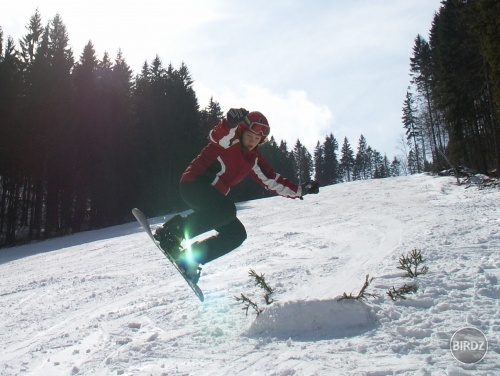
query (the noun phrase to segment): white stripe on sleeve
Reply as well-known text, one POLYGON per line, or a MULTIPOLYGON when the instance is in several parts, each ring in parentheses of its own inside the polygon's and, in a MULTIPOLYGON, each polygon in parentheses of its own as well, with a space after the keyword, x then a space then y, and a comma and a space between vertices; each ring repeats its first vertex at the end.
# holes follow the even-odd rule
POLYGON ((257 176, 262 182, 269 190, 273 191, 282 196, 289 197, 301 197, 297 193, 290 188, 284 185, 277 182, 280 176, 279 174, 276 174, 276 178, 272 179, 266 176, 258 164, 258 159, 256 159, 253 170, 257 176))

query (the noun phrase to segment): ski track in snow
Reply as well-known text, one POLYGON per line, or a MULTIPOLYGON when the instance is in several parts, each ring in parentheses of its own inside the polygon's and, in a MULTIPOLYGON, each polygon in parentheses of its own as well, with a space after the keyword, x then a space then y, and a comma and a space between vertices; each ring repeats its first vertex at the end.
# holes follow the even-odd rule
MULTIPOLYGON (((239 217, 247 227, 248 239, 240 248, 204 267, 200 284, 207 300, 201 304, 136 222, 33 244, 0 250, 0 375, 374 375, 398 374, 417 375, 494 375, 500 371, 500 257, 500 191, 458 187, 454 179, 417 175, 409 177, 356 182, 321 188, 320 194, 308 196, 302 201, 278 197, 239 204, 239 217), (472 325, 485 333, 489 341, 489 351, 481 362, 471 365, 461 364, 451 356, 449 341, 455 330, 472 325), (418 278, 419 292, 395 303, 385 294, 388 289, 412 282, 397 268, 399 256, 420 248, 430 272, 418 278), (259 290, 247 274, 250 268, 264 274, 268 283, 275 289, 274 302, 266 307, 259 290), (379 295, 363 301, 337 300, 344 293, 357 295, 367 274, 374 278, 367 292, 379 295), (264 311, 258 318, 250 308, 247 317, 235 297, 243 293, 255 300, 264 311)), ((166 217, 150 219, 154 225, 162 224, 166 217)))

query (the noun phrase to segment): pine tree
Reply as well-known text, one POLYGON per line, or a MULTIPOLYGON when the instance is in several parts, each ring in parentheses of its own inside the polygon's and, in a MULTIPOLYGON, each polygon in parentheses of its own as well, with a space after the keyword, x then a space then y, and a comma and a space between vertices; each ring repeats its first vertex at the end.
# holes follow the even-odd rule
MULTIPOLYGON (((39 239, 48 234, 45 224, 46 220, 46 211, 48 155, 50 147, 48 143, 50 122, 49 115, 51 111, 50 98, 48 94, 51 80, 51 69, 49 45, 49 25, 43 28, 41 36, 34 45, 34 58, 23 59, 23 94, 20 106, 22 113, 19 123, 20 131, 22 135, 23 151, 23 163, 26 169, 26 177, 30 183, 30 223, 28 235, 28 239, 39 239)), ((28 35, 34 34, 34 30, 28 28, 28 35)), ((33 37, 26 37, 22 40, 27 40, 33 37)))
POLYGON ((211 129, 225 116, 221 108, 220 104, 211 97, 208 106, 202 110, 200 114, 201 118, 201 123, 202 137, 207 138, 211 129))
POLYGON ((417 125, 416 111, 414 107, 414 101, 411 92, 407 91, 406 96, 404 103, 403 110, 403 121, 404 127, 406 131, 407 140, 409 144, 413 141, 414 150, 414 154, 416 159, 416 164, 417 172, 420 173, 421 172, 419 156, 418 139, 420 135, 420 130, 417 125))
POLYGON ((43 98, 43 105, 39 107, 40 117, 36 123, 41 126, 41 136, 38 142, 42 143, 45 150, 44 171, 46 179, 46 211, 45 232, 50 236, 63 234, 67 225, 71 220, 72 173, 76 146, 74 136, 71 106, 72 90, 70 72, 74 62, 72 50, 69 46, 69 38, 64 24, 60 15, 56 14, 44 31, 46 46, 43 40, 38 49, 39 52, 47 54, 47 86, 44 86, 43 98))
POLYGON ((376 169, 375 160, 374 156, 375 152, 371 146, 368 146, 366 150, 366 157, 367 175, 367 179, 371 179, 374 178, 374 173, 376 169))
POLYGON ((433 159, 437 161, 441 158, 439 152, 436 152, 436 149, 442 151, 444 150, 443 143, 442 132, 435 119, 436 117, 433 109, 431 96, 433 80, 433 69, 431 55, 431 50, 429 44, 424 38, 419 35, 416 36, 413 51, 413 55, 410 59, 410 69, 412 77, 412 81, 416 86, 424 101, 427 115, 425 124, 428 129, 432 146, 433 159))
POLYGON ((324 166, 324 172, 325 176, 324 185, 329 185, 338 183, 341 179, 339 175, 339 163, 337 157, 338 143, 333 134, 328 135, 323 144, 324 166))
POLYGON ((184 207, 178 191, 178 183, 184 169, 206 143, 206 139, 202 135, 199 107, 195 93, 192 87, 193 82, 187 68, 183 63, 177 71, 171 64, 165 70, 160 59, 157 55, 151 65, 145 64, 141 73, 137 79, 134 95, 137 110, 138 126, 141 131, 140 143, 141 157, 141 165, 147 165, 140 180, 148 182, 142 193, 143 206, 148 213, 159 213, 168 210, 180 210, 184 207))
POLYGON ((324 150, 323 146, 318 141, 314 152, 314 160, 315 180, 318 182, 325 182, 328 180, 327 177, 325 165, 324 150))
POLYGON ((382 156, 378 151, 374 150, 373 153, 373 163, 374 167, 373 178, 376 179, 384 178, 385 171, 384 164, 384 160, 382 156))
POLYGON ((478 18, 477 1, 444 0, 439 11, 434 17, 429 40, 433 70, 433 86, 432 97, 437 107, 441 110, 450 138, 448 146, 449 157, 453 163, 462 163, 482 173, 487 173, 488 167, 494 159, 495 142, 494 131, 490 107, 491 99, 488 89, 490 78, 487 73, 485 59, 481 54, 480 40, 475 32, 475 27, 478 18))
POLYGON ((30 19, 29 23, 27 27, 28 33, 22 38, 20 42, 21 48, 21 54, 24 65, 28 68, 32 64, 35 57, 35 54, 42 37, 43 31, 42 21, 40 13, 37 9, 34 15, 30 19))
POLYGON ((43 192, 38 191, 38 195, 44 194, 46 212, 45 229, 45 235, 52 236, 63 233, 71 210, 71 179, 73 158, 75 149, 72 128, 70 70, 73 63, 72 53, 68 45, 68 38, 65 27, 60 16, 56 15, 45 28, 41 43, 38 47, 33 66, 34 77, 38 82, 32 84, 36 93, 35 114, 32 129, 36 144, 43 152, 32 155, 35 159, 42 160, 40 172, 46 188, 43 192))
POLYGON ((358 142, 358 147, 354 163, 353 174, 353 180, 365 180, 370 177, 369 164, 367 150, 368 145, 365 138, 362 134, 358 142))
POLYGON ((168 191, 172 193, 167 197, 167 207, 176 210, 182 209, 184 204, 178 205, 182 202, 178 188, 178 183, 185 168, 188 164, 199 152, 206 143, 206 139, 200 131, 201 124, 200 123, 199 106, 196 94, 193 88, 193 82, 188 67, 182 62, 180 66, 177 70, 173 70, 170 66, 167 72, 167 89, 166 98, 169 111, 168 120, 170 124, 169 129, 170 138, 167 142, 171 144, 167 148, 168 156, 168 160, 171 161, 168 170, 168 191), (185 140, 182 144, 178 140, 185 140), (171 162, 176 160, 176 164, 171 162))
MULTIPOLYGON (((0 176, 0 234, 6 232, 6 240, 9 244, 15 241, 15 236, 22 204, 19 199, 23 189, 21 144, 19 130, 17 124, 19 117, 18 106, 21 95, 21 77, 19 57, 13 39, 9 37, 4 51, 0 52, 0 176)), ((0 45, 3 45, 3 36, 0 34, 0 45)))
POLYGON ((87 229, 89 224, 85 222, 90 214, 91 227, 98 227, 100 223, 98 216, 101 209, 99 205, 100 193, 98 189, 104 175, 102 170, 103 164, 101 155, 105 152, 106 146, 103 141, 101 113, 99 109, 102 98, 99 92, 98 71, 98 63, 94 48, 90 40, 85 47, 79 61, 75 66, 72 73, 72 79, 74 90, 75 134, 77 141, 80 146, 76 151, 75 162, 75 216, 73 226, 75 230, 87 229))
POLYGON ((391 177, 391 168, 390 163, 387 157, 387 155, 384 155, 381 166, 381 178, 386 178, 391 177))
POLYGON ((301 140, 297 140, 293 151, 293 155, 295 163, 296 173, 297 179, 298 177, 299 184, 305 182, 310 181, 312 173, 313 167, 312 156, 307 150, 305 146, 304 147, 300 141, 301 140))
POLYGON ((347 137, 345 137, 341 150, 340 167, 344 177, 344 181, 350 182, 352 179, 352 175, 354 164, 354 153, 348 141, 347 137))
POLYGON ((400 176, 401 174, 401 162, 398 158, 394 157, 393 161, 391 162, 390 169, 390 175, 393 176, 400 176))
POLYGON ((138 141, 140 153, 138 157, 140 165, 144 166, 139 177, 143 183, 138 205, 142 207, 146 213, 151 213, 155 215, 167 208, 165 194, 167 187, 166 166, 168 166, 168 157, 165 153, 168 146, 165 141, 170 139, 166 122, 165 85, 166 73, 158 56, 149 65, 146 61, 136 81, 134 93, 134 101, 136 110, 137 124, 139 130, 138 141))
POLYGON ((416 158, 414 150, 410 150, 407 157, 408 169, 410 174, 414 174, 418 173, 418 169, 417 158, 416 158))
POLYGON ((126 61, 121 50, 119 50, 112 66, 110 87, 108 91, 109 95, 108 109, 107 113, 111 124, 109 148, 109 162, 113 174, 108 182, 112 188, 107 194, 113 194, 113 198, 108 198, 109 219, 113 225, 119 223, 128 215, 130 209, 136 202, 140 183, 137 177, 139 168, 137 157, 139 150, 136 141, 138 131, 134 116, 134 108, 132 94, 134 86, 132 70, 126 61))
POLYGON ((490 97, 489 107, 492 125, 491 126, 495 150, 495 154, 497 175, 500 179, 500 50, 497 43, 500 39, 500 17, 497 16, 500 12, 500 2, 493 0, 477 0, 477 21, 475 31, 480 41, 481 49, 481 53, 484 58, 487 90, 490 97))

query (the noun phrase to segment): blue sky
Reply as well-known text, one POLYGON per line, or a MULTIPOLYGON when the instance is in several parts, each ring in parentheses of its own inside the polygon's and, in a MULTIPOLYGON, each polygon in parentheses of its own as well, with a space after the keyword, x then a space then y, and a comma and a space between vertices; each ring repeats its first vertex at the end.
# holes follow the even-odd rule
POLYGON ((59 0, 24 0, 1 9, 0 21, 5 37, 12 36, 16 41, 25 35, 28 21, 38 7, 45 24, 59 12, 65 24, 74 54, 77 60, 90 39, 100 59, 106 50, 114 59, 119 48, 134 72, 138 73, 145 61, 151 62, 157 54, 166 66, 171 63, 177 68, 183 61, 190 70, 201 108, 206 107, 211 96, 220 103, 224 111, 233 106, 262 111, 270 121, 272 135, 278 140, 286 140, 291 149, 298 138, 312 154, 317 141, 323 142, 326 135, 332 133, 341 144, 346 136, 355 151, 361 133, 371 146, 390 157, 401 154, 399 141, 404 133, 401 121, 401 111, 407 88, 410 83, 409 65, 414 39, 418 33, 427 38, 433 16, 440 6, 440 0, 251 0, 163 0, 143 0, 134 5, 118 0, 89 0, 82 2, 59 0))

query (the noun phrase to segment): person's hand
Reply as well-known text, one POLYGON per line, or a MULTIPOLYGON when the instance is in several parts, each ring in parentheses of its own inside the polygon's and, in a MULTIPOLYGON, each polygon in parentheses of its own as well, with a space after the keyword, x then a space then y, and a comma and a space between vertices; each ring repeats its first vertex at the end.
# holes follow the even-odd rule
POLYGON ((313 181, 306 182, 301 184, 302 192, 302 196, 306 195, 307 194, 318 194, 319 192, 319 183, 313 180, 313 181))
POLYGON ((231 128, 232 128, 236 127, 239 123, 243 121, 245 117, 249 113, 246 109, 242 108, 237 109, 235 108, 231 108, 227 113, 227 125, 231 128))

